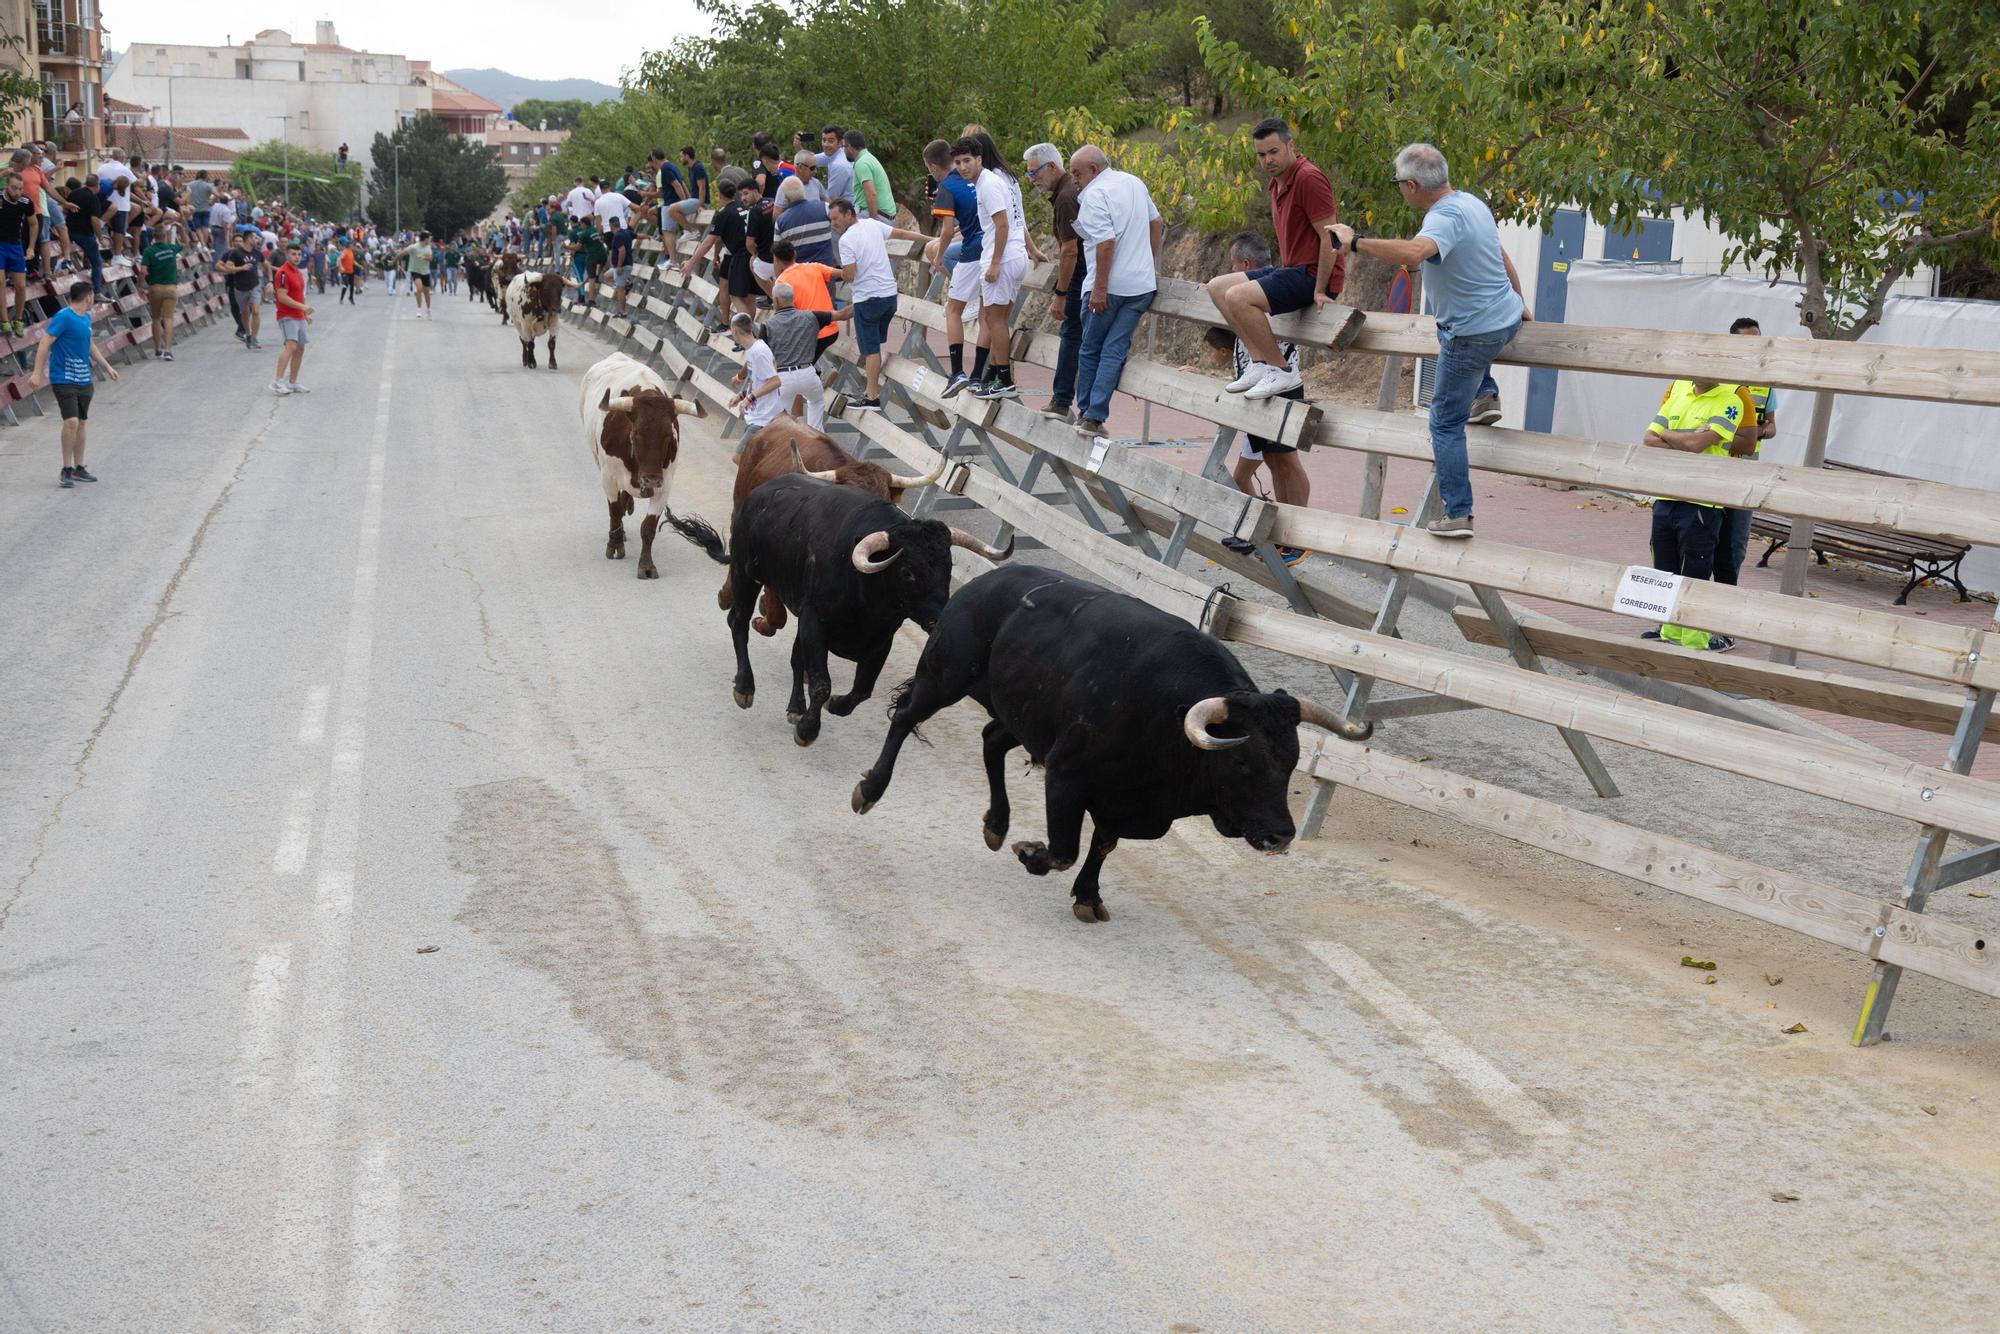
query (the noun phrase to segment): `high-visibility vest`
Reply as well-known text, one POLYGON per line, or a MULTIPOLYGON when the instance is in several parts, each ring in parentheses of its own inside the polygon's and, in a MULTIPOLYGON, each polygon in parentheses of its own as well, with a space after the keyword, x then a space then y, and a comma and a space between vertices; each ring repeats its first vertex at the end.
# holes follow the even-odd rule
MULTIPOLYGON (((1702 452, 1714 455, 1729 455, 1730 445, 1745 416, 1744 398, 1735 384, 1718 384, 1698 394, 1691 379, 1672 382, 1651 424, 1657 429, 1682 431, 1708 429, 1717 433, 1719 441, 1702 452)), ((1686 502, 1713 508, 1718 507, 1706 502, 1686 502)))

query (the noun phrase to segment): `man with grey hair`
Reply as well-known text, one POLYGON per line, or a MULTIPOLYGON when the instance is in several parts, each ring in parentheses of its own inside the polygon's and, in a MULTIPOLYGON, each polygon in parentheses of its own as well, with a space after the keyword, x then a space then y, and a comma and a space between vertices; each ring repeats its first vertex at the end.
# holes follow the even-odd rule
POLYGON ((1090 437, 1103 431, 1138 322, 1157 297, 1157 269, 1164 224, 1140 178, 1111 168, 1101 148, 1086 144, 1073 154, 1070 170, 1079 190, 1079 210, 1076 228, 1086 262, 1087 313, 1078 358, 1077 430, 1090 437))
POLYGON ((835 256, 833 227, 825 204, 810 197, 803 181, 794 176, 784 179, 778 190, 777 213, 773 225, 773 241, 791 240, 797 262, 832 264, 835 256))
POLYGON ((1401 150, 1394 159, 1395 182, 1405 201, 1425 219, 1419 233, 1412 239, 1363 238, 1351 227, 1336 223, 1326 229, 1335 246, 1401 266, 1424 265, 1424 292, 1435 312, 1440 351, 1429 423, 1444 516, 1427 526, 1431 534, 1463 539, 1473 534, 1473 499, 1467 461, 1465 426, 1495 424, 1501 417, 1498 389, 1490 373, 1492 363, 1514 338, 1522 322, 1530 320, 1514 266, 1502 247, 1494 218, 1483 200, 1450 186, 1446 158, 1432 144, 1414 143, 1401 150))
POLYGON ((1068 417, 1074 399, 1083 329, 1083 282, 1086 271, 1076 226, 1080 206, 1077 183, 1066 170, 1062 154, 1050 143, 1037 143, 1023 155, 1029 182, 1043 189, 1050 196, 1057 247, 1055 292, 1049 313, 1060 324, 1059 349, 1049 403, 1042 409, 1043 415, 1062 421, 1068 417))
POLYGON ((816 430, 824 429, 825 407, 823 386, 813 362, 823 329, 851 314, 852 306, 836 314, 796 308, 794 288, 781 280, 772 285, 773 312, 763 326, 763 341, 771 353, 777 382, 774 396, 779 410, 802 416, 816 430))

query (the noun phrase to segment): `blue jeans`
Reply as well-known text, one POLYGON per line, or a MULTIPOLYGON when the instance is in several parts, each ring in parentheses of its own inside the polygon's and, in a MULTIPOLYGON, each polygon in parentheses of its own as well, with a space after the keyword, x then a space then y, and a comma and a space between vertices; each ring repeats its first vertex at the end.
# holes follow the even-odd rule
POLYGON ((1100 422, 1107 420, 1113 395, 1119 383, 1139 318, 1153 305, 1156 291, 1134 296, 1108 295, 1104 312, 1091 311, 1085 316, 1078 356, 1077 384, 1081 392, 1078 409, 1079 419, 1100 422))
POLYGON ((954 270, 961 256, 963 243, 961 239, 954 239, 945 249, 940 258, 941 269, 948 277, 954 270))
POLYGON ((94 293, 101 297, 105 294, 103 265, 101 250, 94 232, 87 224, 82 224, 73 232, 73 241, 88 261, 94 293))
POLYGON ((1060 328, 1060 344, 1050 401, 1053 407, 1067 407, 1073 404, 1078 373, 1084 319, 1084 264, 1080 256, 1075 265, 1070 287, 1065 298, 1065 315, 1060 328))
POLYGON ((1440 336, 1440 352, 1429 422, 1434 459, 1446 518, 1460 518, 1472 515, 1474 502, 1468 471, 1465 428, 1472 404, 1478 397, 1497 396, 1498 390, 1489 370, 1493 362, 1514 338, 1520 326, 1518 321, 1498 331, 1472 335, 1440 336))
POLYGON ((1724 510, 1723 532, 1715 557, 1714 581, 1726 585, 1737 585, 1751 535, 1752 509, 1731 509, 1724 510))

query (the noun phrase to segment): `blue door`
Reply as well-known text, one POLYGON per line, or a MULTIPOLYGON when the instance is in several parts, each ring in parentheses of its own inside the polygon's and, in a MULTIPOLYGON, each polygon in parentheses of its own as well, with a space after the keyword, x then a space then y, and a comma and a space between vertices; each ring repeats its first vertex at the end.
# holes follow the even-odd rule
POLYGON ((1671 263, 1674 232, 1674 222, 1670 219, 1643 219, 1636 228, 1625 225, 1605 230, 1603 259, 1631 263, 1671 263))
MULTIPOLYGON (((1534 312, 1537 322, 1560 323, 1565 319, 1568 274, 1571 263, 1582 257, 1584 222, 1582 213, 1565 209, 1556 214, 1549 230, 1542 235, 1534 312)), ((1530 373, 1524 425, 1527 430, 1551 431, 1558 373, 1554 369, 1534 368, 1530 373)))

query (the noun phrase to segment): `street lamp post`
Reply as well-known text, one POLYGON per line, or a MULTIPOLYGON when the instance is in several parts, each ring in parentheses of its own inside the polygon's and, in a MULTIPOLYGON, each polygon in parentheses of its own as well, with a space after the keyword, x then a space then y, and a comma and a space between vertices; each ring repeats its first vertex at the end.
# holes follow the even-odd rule
POLYGON ((400 238, 400 144, 392 144, 392 158, 394 189, 394 231, 396 236, 400 238))

